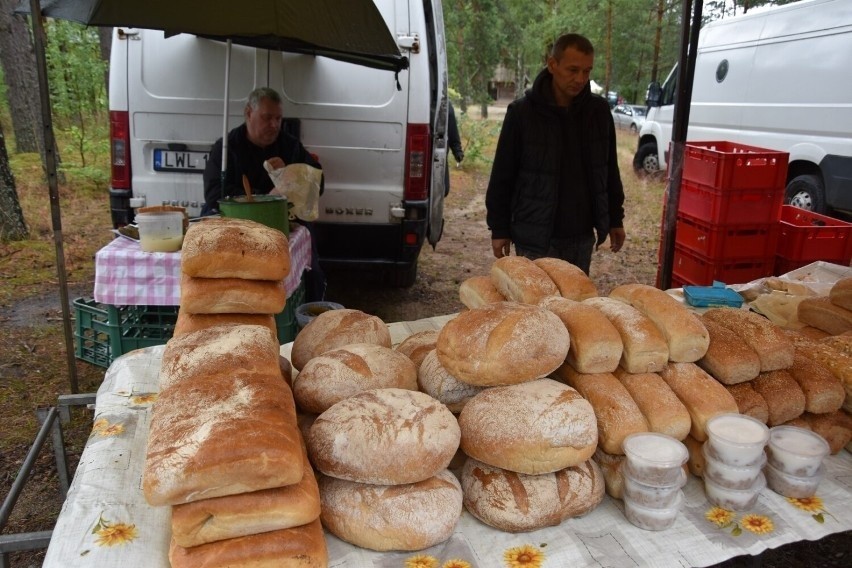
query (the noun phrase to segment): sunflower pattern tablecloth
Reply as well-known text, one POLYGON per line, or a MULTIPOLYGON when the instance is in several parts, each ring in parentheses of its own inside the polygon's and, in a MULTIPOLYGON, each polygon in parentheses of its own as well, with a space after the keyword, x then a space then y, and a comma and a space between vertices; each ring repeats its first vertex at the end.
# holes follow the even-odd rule
MULTIPOLYGON (((603 502, 585 517, 564 521, 560 526, 513 535, 490 528, 464 511, 452 537, 444 543, 416 553, 379 553, 361 549, 326 534, 331 568, 532 568, 657 566, 662 567, 708 566, 738 555, 751 555, 795 541, 819 539, 830 534, 852 529, 852 456, 845 450, 826 459, 826 475, 815 498, 789 501, 766 488, 751 511, 733 512, 713 507, 705 498, 702 480, 691 476, 684 490, 684 505, 675 525, 666 531, 652 532, 633 527, 624 516, 622 503, 605 496, 603 502)), ((169 507, 148 507, 140 490, 151 407, 158 393, 158 375, 163 345, 130 352, 112 363, 98 392, 92 433, 85 447, 70 490, 55 527, 44 565, 49 568, 123 567, 167 568, 170 525, 169 507)), ((412 332, 441 328, 452 316, 389 325, 395 345, 412 332)), ((292 344, 285 344, 281 353, 288 357, 292 344)))

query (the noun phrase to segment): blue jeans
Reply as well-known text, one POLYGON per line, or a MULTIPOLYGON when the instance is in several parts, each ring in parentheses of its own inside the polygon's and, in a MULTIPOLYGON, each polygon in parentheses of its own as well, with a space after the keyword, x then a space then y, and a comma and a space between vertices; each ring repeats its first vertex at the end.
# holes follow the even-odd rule
POLYGON ((593 235, 578 237, 567 239, 552 239, 548 251, 544 254, 528 250, 516 245, 515 247, 517 255, 526 257, 532 260, 545 257, 553 257, 562 259, 580 268, 588 275, 590 270, 591 256, 594 248, 595 240, 593 235))

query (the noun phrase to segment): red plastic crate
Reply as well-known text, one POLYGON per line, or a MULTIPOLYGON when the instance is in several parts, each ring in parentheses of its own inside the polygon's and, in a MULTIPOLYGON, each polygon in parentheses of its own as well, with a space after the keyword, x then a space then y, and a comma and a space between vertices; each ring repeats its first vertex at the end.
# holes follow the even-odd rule
POLYGON ((784 204, 781 214, 779 235, 776 252, 778 256, 793 262, 801 262, 796 268, 817 260, 823 260, 840 264, 848 264, 852 259, 852 224, 836 219, 784 204))
POLYGON ((787 169, 789 157, 788 153, 724 141, 686 142, 684 150, 682 179, 721 189, 783 188, 786 184, 787 169))
POLYGON ((683 180, 681 186, 678 210, 678 214, 684 214, 696 219, 715 225, 756 225, 777 223, 780 218, 784 195, 784 188, 742 189, 720 189, 683 180))
POLYGON ((771 258, 776 252, 779 227, 777 223, 754 225, 714 225, 681 213, 677 218, 676 233, 676 244, 710 259, 738 259, 771 258))
POLYGON ((688 284, 704 286, 709 285, 715 280, 730 284, 746 283, 756 279, 772 275, 775 262, 774 256, 764 258, 746 259, 711 259, 695 253, 676 244, 672 271, 678 281, 688 284))

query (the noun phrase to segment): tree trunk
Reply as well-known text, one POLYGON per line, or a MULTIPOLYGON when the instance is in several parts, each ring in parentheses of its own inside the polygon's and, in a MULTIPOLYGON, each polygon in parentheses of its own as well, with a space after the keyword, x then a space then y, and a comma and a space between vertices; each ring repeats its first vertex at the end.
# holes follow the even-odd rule
POLYGON ((656 15, 656 26, 653 47, 651 78, 651 82, 658 82, 659 64, 659 58, 661 47, 661 38, 662 34, 663 18, 665 11, 665 0, 658 0, 656 15))
POLYGON ((100 53, 101 58, 106 64, 104 73, 105 85, 105 92, 109 95, 109 67, 112 39, 113 27, 101 27, 98 29, 100 53))
POLYGON ((0 240, 22 240, 26 238, 28 233, 16 190, 14 175, 11 170, 2 127, 0 123, 0 240))

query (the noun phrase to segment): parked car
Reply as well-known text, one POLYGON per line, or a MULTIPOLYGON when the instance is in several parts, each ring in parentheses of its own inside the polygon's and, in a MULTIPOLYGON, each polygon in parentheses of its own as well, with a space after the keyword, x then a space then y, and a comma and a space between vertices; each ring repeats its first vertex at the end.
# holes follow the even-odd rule
POLYGON ((634 133, 638 133, 644 123, 646 112, 645 107, 634 105, 621 104, 614 107, 612 113, 616 128, 629 128, 634 133))

